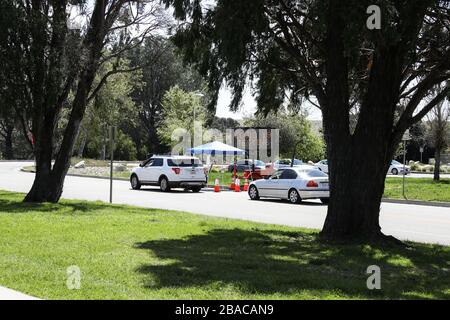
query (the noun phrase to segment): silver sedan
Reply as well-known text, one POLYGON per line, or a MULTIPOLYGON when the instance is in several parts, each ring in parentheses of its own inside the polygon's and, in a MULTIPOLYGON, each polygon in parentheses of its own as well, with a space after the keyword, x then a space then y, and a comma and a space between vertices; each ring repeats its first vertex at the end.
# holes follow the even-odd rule
POLYGON ((271 198, 287 199, 292 203, 299 203, 305 199, 320 199, 322 203, 326 204, 329 200, 329 182, 328 175, 321 171, 310 166, 301 166, 292 168, 277 170, 270 178, 255 181, 250 184, 248 192, 249 196, 252 200, 257 200, 262 197, 271 198))

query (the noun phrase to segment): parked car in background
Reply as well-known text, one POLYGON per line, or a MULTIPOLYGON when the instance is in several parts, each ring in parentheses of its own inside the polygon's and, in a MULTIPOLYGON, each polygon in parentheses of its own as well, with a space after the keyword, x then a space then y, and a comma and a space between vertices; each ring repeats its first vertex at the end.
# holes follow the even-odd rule
POLYGON ((297 166, 299 167, 288 168, 276 170, 274 174, 267 179, 253 181, 249 186, 248 192, 250 199, 257 200, 262 197, 273 198, 286 199, 293 203, 298 203, 305 199, 320 199, 323 204, 328 203, 329 199, 329 182, 328 175, 321 171, 311 166, 297 166))
POLYGON ((328 164, 326 159, 324 160, 322 160, 316 163, 315 166, 316 167, 321 171, 322 171, 328 174, 328 164))
POLYGON ((143 186, 148 185, 159 186, 162 192, 168 192, 172 188, 184 188, 196 192, 200 192, 201 188, 206 186, 207 182, 206 172, 201 162, 198 158, 186 156, 154 156, 141 163, 138 168, 133 169, 130 179, 131 185, 134 190, 140 189, 143 186))
POLYGON ((270 163, 266 165, 266 167, 267 169, 272 168, 270 169, 276 170, 284 168, 297 167, 304 165, 304 164, 301 160, 295 159, 294 158, 294 163, 291 167, 292 159, 280 159, 272 163, 270 163))
MULTIPOLYGON (((254 169, 255 171, 259 171, 264 169, 266 168, 266 164, 262 161, 258 160, 244 159, 246 160, 238 160, 236 164, 236 168, 237 172, 241 172, 254 169), (254 163, 254 167, 253 169, 253 165, 254 163)), ((234 171, 234 164, 230 164, 228 168, 229 173, 234 171)))
POLYGON ((404 168, 404 165, 401 163, 395 160, 392 160, 390 167, 389 166, 388 174, 398 175, 399 174, 404 174, 406 175, 410 173, 411 171, 411 170, 410 166, 405 165, 405 172, 403 172, 404 168))

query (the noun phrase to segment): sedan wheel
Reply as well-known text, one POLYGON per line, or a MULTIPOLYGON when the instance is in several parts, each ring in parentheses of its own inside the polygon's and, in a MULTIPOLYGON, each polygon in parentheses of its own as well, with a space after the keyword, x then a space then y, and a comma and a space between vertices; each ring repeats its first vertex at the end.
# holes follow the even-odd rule
POLYGON ((301 202, 301 199, 299 194, 297 190, 293 189, 292 188, 289 192, 289 201, 294 204, 297 204, 301 202))
POLYGON ((251 185, 248 192, 251 200, 258 200, 260 198, 259 195, 258 191, 256 187, 257 186, 252 185, 252 187, 251 185))
POLYGON ((398 175, 399 171, 398 173, 398 169, 394 168, 393 168, 391 172, 392 172, 393 175, 398 175))

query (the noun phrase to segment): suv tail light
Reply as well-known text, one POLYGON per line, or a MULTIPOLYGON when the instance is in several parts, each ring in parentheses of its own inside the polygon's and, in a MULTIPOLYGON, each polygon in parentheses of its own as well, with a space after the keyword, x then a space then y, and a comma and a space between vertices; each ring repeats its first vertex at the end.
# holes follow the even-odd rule
POLYGON ((180 174, 181 169, 179 168, 172 168, 172 170, 176 175, 180 174))
POLYGON ((308 182, 306 186, 310 188, 314 188, 318 187, 318 184, 313 180, 312 180, 308 182))

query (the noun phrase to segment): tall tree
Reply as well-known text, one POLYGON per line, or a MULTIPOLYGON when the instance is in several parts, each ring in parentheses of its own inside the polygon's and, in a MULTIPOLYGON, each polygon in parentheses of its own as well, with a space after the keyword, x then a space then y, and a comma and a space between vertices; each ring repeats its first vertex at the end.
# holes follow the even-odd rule
POLYGON ((194 92, 187 92, 176 86, 165 93, 162 103, 162 121, 161 125, 158 129, 158 135, 162 142, 167 145, 173 147, 180 141, 173 141, 173 135, 177 129, 185 130, 186 134, 189 134, 190 138, 193 139, 195 130, 200 129, 198 126, 203 126, 205 123, 207 112, 206 108, 202 105, 200 97, 194 92))
POLYGON ((167 39, 163 37, 155 37, 145 41, 143 45, 138 47, 130 53, 130 58, 132 65, 145 65, 142 69, 142 81, 136 84, 132 95, 135 102, 138 106, 140 122, 142 130, 133 130, 128 133, 133 136, 136 143, 140 144, 143 136, 146 153, 140 156, 145 156, 149 153, 153 153, 164 152, 167 147, 160 140, 157 133, 162 121, 163 108, 162 101, 164 96, 172 87, 177 86, 183 90, 188 91, 203 91, 205 87, 204 81, 194 69, 183 65, 182 61, 175 51, 175 46, 167 39))
POLYGON ((442 85, 450 76, 449 0, 356 0, 336 1, 306 0, 262 0, 236 1, 218 0, 215 5, 202 7, 200 0, 165 0, 167 5, 173 5, 175 16, 184 21, 180 26, 174 40, 184 53, 186 61, 194 64, 209 80, 209 87, 215 94, 211 103, 215 104, 222 81, 227 81, 234 91, 231 108, 238 108, 247 80, 254 78, 259 110, 267 113, 283 104, 288 96, 290 101, 314 95, 323 114, 324 133, 330 169, 331 196, 326 220, 321 235, 323 239, 334 241, 358 240, 379 241, 396 241, 381 232, 379 221, 380 204, 384 188, 385 175, 397 146, 407 128, 421 119, 448 94, 450 88, 442 85), (436 92, 430 89, 442 83, 441 90, 436 92), (420 101, 431 95, 430 101, 424 105, 420 101), (355 125, 351 125, 350 116, 355 115, 355 125), (379 7, 381 15, 375 13, 379 7))
POLYGON ((434 108, 428 117, 429 131, 429 139, 435 150, 434 181, 439 181, 440 179, 441 153, 449 146, 450 142, 450 101, 442 101, 434 108))
POLYGON ((110 76, 116 73, 131 71, 118 68, 107 73, 99 82, 97 86, 93 85, 97 71, 102 64, 120 57, 126 51, 141 43, 143 38, 152 31, 160 27, 161 15, 159 7, 150 0, 97 0, 93 2, 82 0, 52 0, 40 1, 6 0, 2 4, 17 20, 12 26, 2 31, 7 34, 5 42, 0 43, 1 50, 16 58, 8 62, 14 65, 6 78, 16 83, 9 82, 8 87, 16 85, 23 93, 24 107, 19 110, 21 114, 29 114, 32 121, 32 132, 36 141, 35 147, 36 171, 34 183, 24 200, 30 202, 57 202, 61 196, 64 182, 81 122, 85 113, 88 102, 101 88, 110 76), (62 129, 62 140, 58 151, 54 153, 56 128, 63 109, 67 109, 69 115, 67 122, 62 129), (75 6, 81 13, 74 21, 70 21, 68 12, 75 6), (83 20, 88 21, 86 25, 76 26, 83 20), (69 92, 73 92, 73 99, 68 100, 69 92), (113 50, 104 50, 106 45, 113 50))

